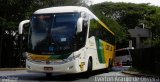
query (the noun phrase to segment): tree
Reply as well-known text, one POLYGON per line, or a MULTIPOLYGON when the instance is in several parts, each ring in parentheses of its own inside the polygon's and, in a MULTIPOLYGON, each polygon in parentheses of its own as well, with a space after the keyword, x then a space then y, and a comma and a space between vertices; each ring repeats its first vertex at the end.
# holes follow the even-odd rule
POLYGON ((50 7, 61 6, 71 6, 69 5, 76 6, 87 6, 86 2, 89 0, 32 0, 31 4, 30 5, 25 13, 26 18, 29 18, 35 10, 42 8, 50 7))
MULTIPOLYGON (((127 30, 126 32, 125 28, 122 27, 118 22, 113 19, 111 18, 113 17, 111 17, 105 13, 106 11, 105 11, 106 9, 105 8, 104 5, 98 4, 99 5, 94 5, 90 6, 90 8, 94 14, 108 26, 115 34, 116 39, 116 43, 122 42, 124 39, 127 40, 126 37, 127 39, 127 30), (103 9, 104 9, 105 9, 104 11, 103 9)), ((107 11, 107 12, 113 12, 111 11, 107 11)))
POLYGON ((96 12, 94 13, 100 13, 95 15, 101 15, 99 16, 105 15, 104 18, 100 18, 102 19, 106 19, 107 24, 109 25, 111 29, 113 28, 113 29, 117 35, 115 36, 120 37, 122 38, 120 39, 116 39, 118 40, 117 42, 127 41, 128 40, 126 39, 130 37, 124 37, 125 36, 128 36, 127 30, 130 29, 132 29, 139 25, 144 24, 146 29, 147 28, 150 29, 152 32, 153 37, 152 39, 152 43, 155 44, 160 44, 160 38, 159 40, 160 33, 158 32, 160 28, 159 24, 160 14, 160 8, 155 6, 150 6, 147 4, 142 4, 124 3, 116 3, 106 2, 102 3, 94 5, 91 6, 92 11, 96 12), (120 25, 115 27, 122 29, 120 30, 116 30, 118 29, 112 27, 117 24, 111 24, 115 22, 118 22, 116 23, 120 25), (120 34, 117 33, 124 33, 124 35, 124 36, 121 36, 120 34), (109 18, 111 19, 109 24, 109 18), (108 23, 107 21, 108 19, 108 23), (122 32, 119 32, 120 31, 122 32))
POLYGON ((151 41, 153 46, 160 46, 160 8, 156 8, 157 12, 156 10, 156 14, 151 15, 150 18, 151 21, 150 22, 152 25, 152 27, 150 28, 152 32, 152 41, 151 41))

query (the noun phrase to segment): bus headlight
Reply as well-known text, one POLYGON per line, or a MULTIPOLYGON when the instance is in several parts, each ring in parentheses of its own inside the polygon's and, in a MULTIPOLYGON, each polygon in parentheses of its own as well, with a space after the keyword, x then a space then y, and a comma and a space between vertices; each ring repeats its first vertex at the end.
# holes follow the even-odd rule
POLYGON ((80 54, 78 54, 78 55, 70 57, 69 57, 66 59, 64 59, 65 62, 69 62, 74 60, 80 56, 80 54))

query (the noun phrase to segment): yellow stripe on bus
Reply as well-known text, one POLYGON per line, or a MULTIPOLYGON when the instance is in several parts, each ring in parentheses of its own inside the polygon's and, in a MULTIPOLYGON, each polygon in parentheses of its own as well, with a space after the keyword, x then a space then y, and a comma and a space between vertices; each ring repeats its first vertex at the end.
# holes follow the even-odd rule
POLYGON ((104 27, 111 33, 114 35, 115 35, 114 32, 113 32, 100 20, 97 21, 104 27))
POLYGON ((30 56, 32 60, 49 60, 49 57, 51 56, 47 55, 39 55, 33 54, 29 54, 29 56, 30 56))

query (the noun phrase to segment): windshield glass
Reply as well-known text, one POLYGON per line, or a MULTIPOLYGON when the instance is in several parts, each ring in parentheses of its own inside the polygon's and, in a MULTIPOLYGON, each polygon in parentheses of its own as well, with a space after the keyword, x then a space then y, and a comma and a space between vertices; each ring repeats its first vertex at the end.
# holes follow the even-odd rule
POLYGON ((76 33, 76 29, 77 21, 79 17, 79 13, 65 13, 61 14, 43 14, 35 15, 32 17, 30 29, 28 42, 28 46, 29 52, 41 54, 67 54, 73 52, 75 49, 74 45, 77 44, 75 42, 76 33))

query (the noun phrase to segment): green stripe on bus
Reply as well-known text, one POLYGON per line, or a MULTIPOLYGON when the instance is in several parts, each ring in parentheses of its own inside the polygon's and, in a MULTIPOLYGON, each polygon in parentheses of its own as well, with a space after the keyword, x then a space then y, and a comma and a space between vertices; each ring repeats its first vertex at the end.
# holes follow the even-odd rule
POLYGON ((48 58, 52 60, 57 59, 64 59, 68 58, 71 54, 63 54, 61 55, 52 55, 48 58))
POLYGON ((98 58, 100 63, 105 63, 104 51, 103 47, 103 43, 100 39, 96 39, 97 50, 98 54, 98 58))

